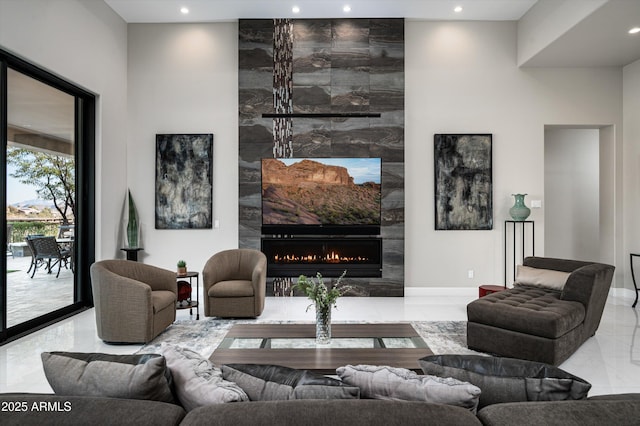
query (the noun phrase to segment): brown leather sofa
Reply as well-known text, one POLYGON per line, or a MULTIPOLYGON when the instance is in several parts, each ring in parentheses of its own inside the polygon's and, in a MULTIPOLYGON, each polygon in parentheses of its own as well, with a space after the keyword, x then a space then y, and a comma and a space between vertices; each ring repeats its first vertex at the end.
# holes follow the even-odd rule
POLYGON ((203 270, 204 311, 205 316, 228 317, 258 317, 264 309, 266 290, 266 257, 261 251, 250 249, 230 249, 214 254, 206 263, 203 270))
POLYGON ((137 262, 117 259, 96 262, 90 268, 98 337, 108 343, 147 343, 163 331, 176 320, 177 281, 175 272, 137 262))

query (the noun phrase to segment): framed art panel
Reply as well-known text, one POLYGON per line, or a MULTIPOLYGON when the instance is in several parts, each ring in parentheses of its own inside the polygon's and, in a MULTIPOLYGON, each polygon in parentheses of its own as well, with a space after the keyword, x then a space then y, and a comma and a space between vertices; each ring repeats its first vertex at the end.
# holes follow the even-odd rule
POLYGON ((434 134, 435 186, 435 230, 489 230, 493 228, 492 184, 492 134, 434 134))
POLYGON ((212 198, 213 134, 157 134, 156 142, 155 229, 212 229, 212 198))

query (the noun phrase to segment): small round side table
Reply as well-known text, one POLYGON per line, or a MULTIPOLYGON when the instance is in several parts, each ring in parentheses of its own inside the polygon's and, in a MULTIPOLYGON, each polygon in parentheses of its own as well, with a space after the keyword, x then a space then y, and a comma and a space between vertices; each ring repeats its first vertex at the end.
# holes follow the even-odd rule
POLYGON ((178 280, 183 279, 188 279, 191 287, 192 285, 192 279, 196 277, 196 301, 191 300, 190 305, 183 307, 178 307, 175 309, 185 309, 189 308, 190 312, 190 315, 192 315, 192 308, 196 307, 196 320, 199 320, 199 272, 193 271, 189 271, 184 275, 176 275, 178 280))
POLYGON ((479 288, 479 298, 483 297, 489 294, 498 292, 502 291, 506 289, 507 288, 501 285, 481 285, 479 288))

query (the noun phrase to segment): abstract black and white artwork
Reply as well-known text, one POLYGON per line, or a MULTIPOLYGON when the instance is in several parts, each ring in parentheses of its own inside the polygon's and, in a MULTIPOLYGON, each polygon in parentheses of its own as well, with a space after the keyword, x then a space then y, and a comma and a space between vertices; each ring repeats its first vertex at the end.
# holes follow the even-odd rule
POLYGON ((213 134, 157 134, 156 139, 156 168, 155 229, 212 229, 213 134))
POLYGON ((489 230, 493 228, 492 187, 492 134, 434 134, 435 187, 435 230, 489 230))

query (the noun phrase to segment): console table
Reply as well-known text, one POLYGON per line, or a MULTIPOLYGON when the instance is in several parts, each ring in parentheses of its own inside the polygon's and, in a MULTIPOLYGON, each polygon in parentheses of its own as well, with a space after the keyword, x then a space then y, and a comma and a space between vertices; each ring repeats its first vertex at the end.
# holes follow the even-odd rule
POLYGON ((523 221, 505 220, 504 223, 504 285, 507 286, 507 259, 508 253, 507 251, 509 246, 508 241, 508 225, 511 225, 513 230, 513 237, 511 246, 513 253, 513 258, 512 262, 513 270, 513 279, 515 282, 517 260, 516 256, 517 252, 516 240, 518 223, 521 225, 521 252, 522 256, 521 263, 525 257, 525 229, 527 224, 531 224, 531 255, 535 256, 535 225, 534 221, 528 220, 523 221))

